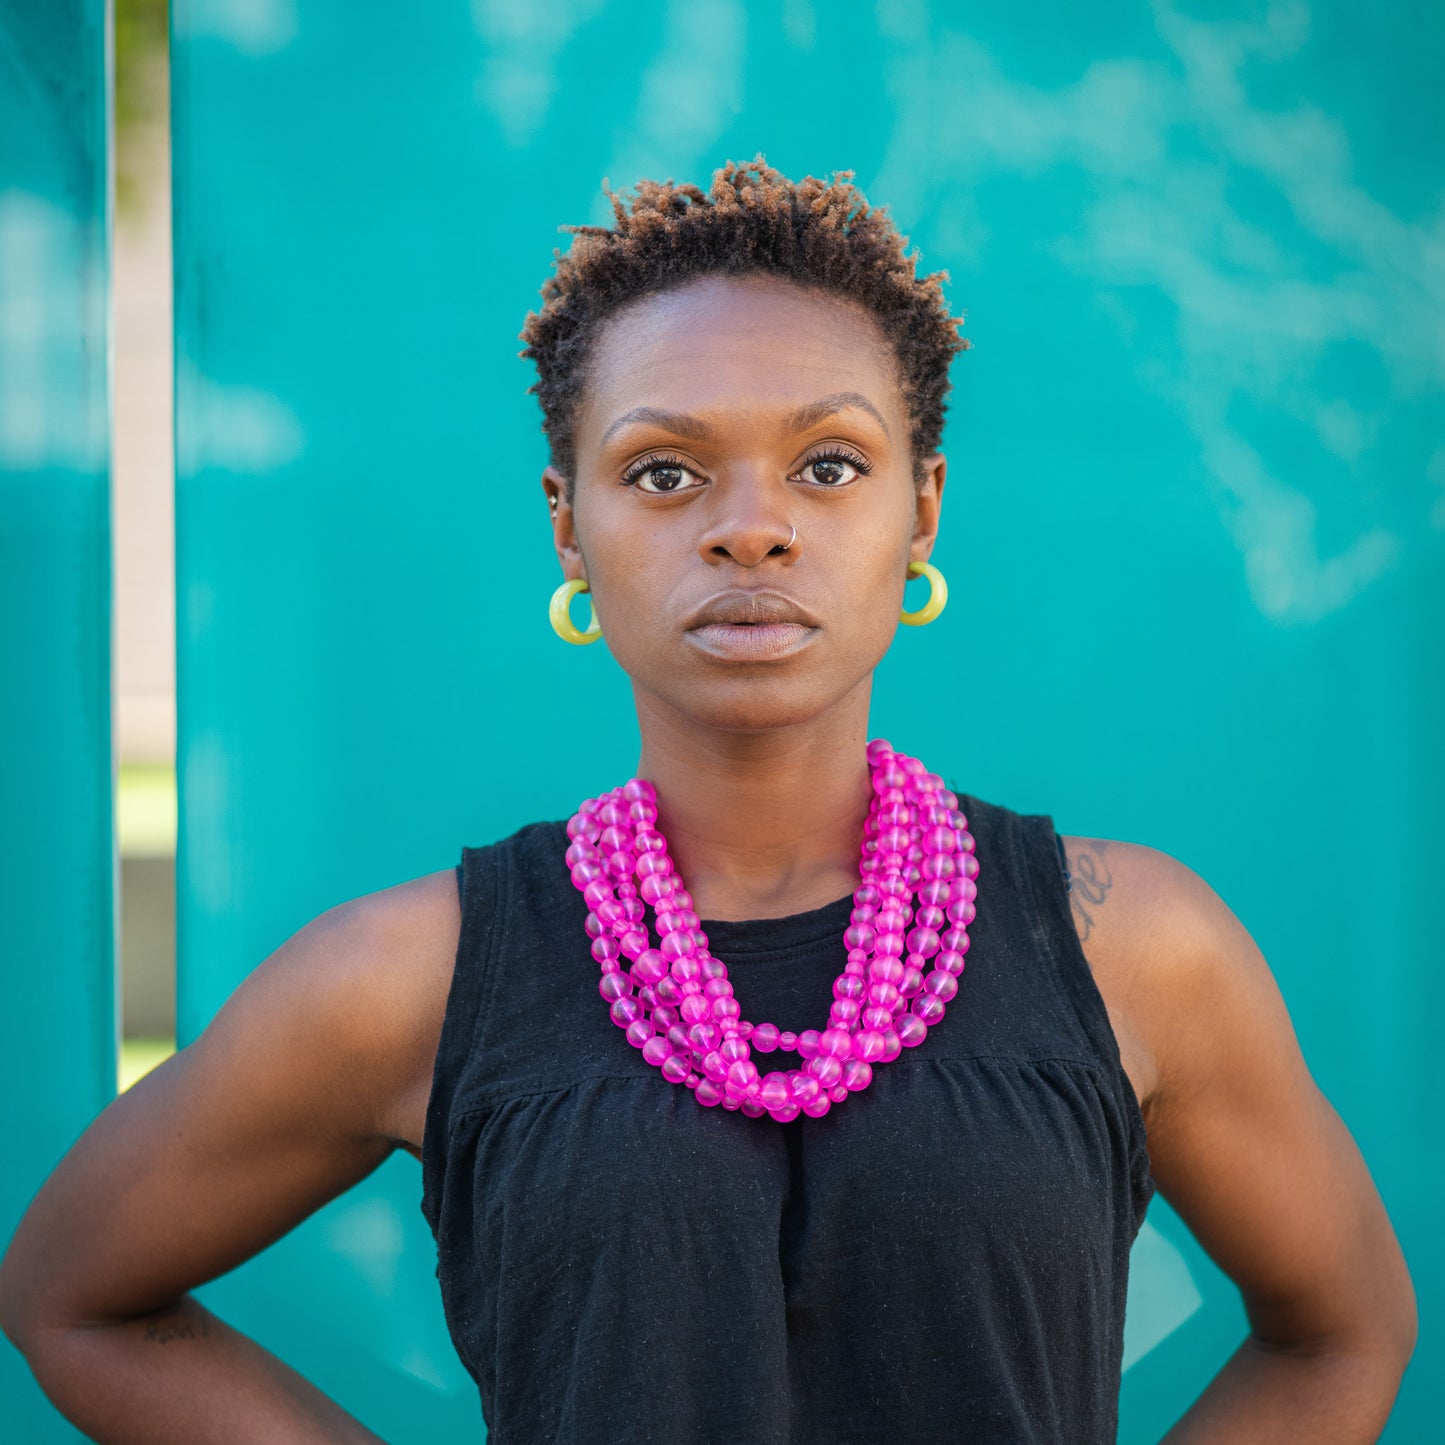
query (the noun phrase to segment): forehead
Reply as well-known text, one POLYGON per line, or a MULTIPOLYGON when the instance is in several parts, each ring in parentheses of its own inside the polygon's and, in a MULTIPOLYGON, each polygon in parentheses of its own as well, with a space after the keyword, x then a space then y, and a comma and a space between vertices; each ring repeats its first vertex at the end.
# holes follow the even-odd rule
POLYGON ((611 418, 640 405, 693 413, 752 415, 787 412, 827 394, 856 391, 869 398, 888 419, 894 436, 908 436, 906 405, 898 384, 893 351, 878 321, 863 307, 835 293, 805 289, 783 278, 711 276, 633 303, 607 319, 593 343, 575 426, 579 448, 595 445, 611 418))

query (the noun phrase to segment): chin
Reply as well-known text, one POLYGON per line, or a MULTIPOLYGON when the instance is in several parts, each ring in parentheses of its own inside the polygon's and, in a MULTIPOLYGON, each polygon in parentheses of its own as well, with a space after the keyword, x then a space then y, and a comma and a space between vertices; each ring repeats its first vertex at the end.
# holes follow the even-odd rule
POLYGON ((647 688, 645 683, 637 684, 660 699, 670 710, 680 714, 699 727, 721 732, 760 733, 805 725, 824 715, 857 687, 866 684, 871 673, 841 685, 831 678, 826 684, 817 677, 759 676, 701 680, 680 687, 675 676, 659 688, 647 688))

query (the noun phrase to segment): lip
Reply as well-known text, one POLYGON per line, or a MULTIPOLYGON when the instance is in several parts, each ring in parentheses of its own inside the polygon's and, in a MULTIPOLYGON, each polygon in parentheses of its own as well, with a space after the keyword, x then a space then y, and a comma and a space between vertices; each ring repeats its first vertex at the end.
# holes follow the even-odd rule
POLYGON ((684 634, 690 643, 711 656, 726 660, 759 661, 787 658, 805 646, 820 630, 820 622, 796 600, 780 592, 734 589, 715 594, 698 607, 685 621, 684 634))

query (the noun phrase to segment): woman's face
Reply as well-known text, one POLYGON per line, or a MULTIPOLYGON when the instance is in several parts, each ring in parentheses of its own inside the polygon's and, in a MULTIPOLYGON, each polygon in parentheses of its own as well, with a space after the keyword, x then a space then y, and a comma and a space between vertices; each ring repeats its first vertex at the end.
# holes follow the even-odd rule
POLYGON ((556 546, 566 577, 586 577, 607 644, 634 684, 640 709, 659 703, 685 721, 722 730, 756 731, 808 722, 863 689, 896 632, 909 560, 927 558, 935 538, 945 466, 941 453, 923 459, 923 487, 914 484, 908 413, 888 343, 873 316, 854 303, 768 276, 711 277, 632 304, 608 320, 597 338, 575 423, 576 479, 570 505, 562 476, 549 466, 542 480, 552 506, 556 546))

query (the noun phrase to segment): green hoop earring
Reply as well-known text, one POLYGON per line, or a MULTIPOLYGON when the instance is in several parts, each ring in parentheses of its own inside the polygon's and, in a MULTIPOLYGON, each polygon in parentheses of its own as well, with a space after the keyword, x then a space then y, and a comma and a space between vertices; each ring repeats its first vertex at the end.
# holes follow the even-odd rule
POLYGON ((602 636, 600 624, 596 614, 595 605, 591 600, 589 583, 584 579, 571 579, 564 582, 554 591, 549 604, 549 620, 556 634, 565 641, 577 645, 585 645, 595 642, 602 636), (585 631, 578 629, 572 621, 570 615, 570 605, 573 597, 588 593, 591 616, 589 625, 585 631))
POLYGON ((948 591, 946 580, 938 568, 927 562, 913 561, 908 566, 908 577, 927 577, 930 588, 929 599, 921 609, 913 612, 902 610, 900 620, 904 625, 921 626, 932 622, 940 615, 947 603, 948 591))

